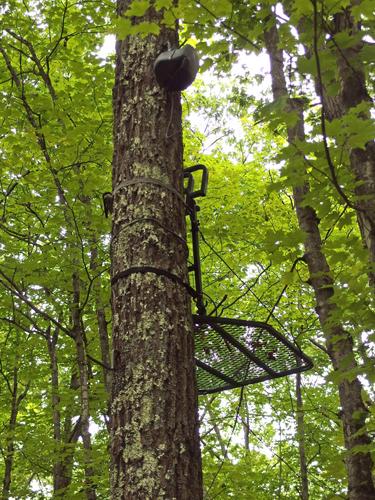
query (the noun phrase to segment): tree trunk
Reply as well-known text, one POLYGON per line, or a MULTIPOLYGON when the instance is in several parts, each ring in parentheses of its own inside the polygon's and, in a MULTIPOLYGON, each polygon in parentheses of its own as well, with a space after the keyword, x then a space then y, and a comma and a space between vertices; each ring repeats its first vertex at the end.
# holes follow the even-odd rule
MULTIPOLYGON (((62 447, 60 453, 60 457, 58 488, 57 493, 55 493, 56 498, 67 498, 67 491, 72 481, 72 475, 74 459, 75 446, 81 434, 81 419, 72 425, 73 416, 77 416, 74 410, 74 404, 66 406, 62 436, 62 447)), ((79 387, 78 376, 74 371, 71 376, 70 387, 71 390, 77 390, 79 387)))
POLYGON ((27 393, 29 388, 29 383, 21 394, 18 393, 18 367, 16 366, 13 370, 13 377, 12 386, 9 381, 7 384, 11 391, 12 398, 11 403, 11 411, 8 426, 6 430, 7 435, 6 442, 6 447, 4 451, 4 460, 5 466, 2 491, 2 499, 6 500, 10 498, 10 494, 15 447, 14 448, 15 438, 14 434, 16 427, 18 414, 20 405, 27 393))
POLYGON ((84 454, 85 488, 86 496, 88 500, 96 500, 95 486, 93 481, 94 473, 92 465, 92 458, 91 435, 89 429, 89 418, 90 414, 89 405, 89 373, 84 338, 84 334, 81 321, 80 310, 80 292, 79 277, 77 273, 73 273, 72 279, 73 289, 72 320, 73 327, 72 330, 75 340, 80 387, 80 399, 81 405, 80 412, 81 434, 83 444, 84 454))
MULTIPOLYGON (((107 324, 106 316, 104 306, 100 296, 101 292, 101 280, 98 276, 93 283, 93 289, 95 301, 95 305, 101 353, 101 360, 103 364, 103 379, 105 388, 108 395, 108 399, 110 399, 110 395, 112 382, 112 373, 110 369, 111 365, 110 352, 110 348, 107 324)), ((90 269, 96 274, 98 267, 98 255, 97 238, 93 237, 91 253, 90 254, 90 269)))
MULTIPOLYGON (((294 188, 293 192, 299 226, 305 233, 305 258, 308 266, 310 277, 310 282, 314 290, 317 304, 316 309, 323 332, 325 336, 327 349, 335 371, 340 375, 338 384, 340 401, 342 408, 342 418, 345 446, 349 453, 346 462, 348 474, 349 496, 350 500, 369 500, 375 497, 375 490, 372 478, 372 471, 373 463, 369 453, 355 450, 356 447, 367 446, 370 442, 365 426, 367 411, 362 399, 361 384, 357 377, 348 379, 344 372, 355 369, 357 365, 354 357, 352 339, 339 323, 331 318, 337 309, 332 299, 334 292, 332 275, 323 251, 317 216, 313 208, 304 204, 304 200, 309 191, 309 187, 307 183, 294 188)), ((275 23, 265 34, 266 47, 270 58, 272 85, 274 99, 287 98, 287 111, 298 113, 298 120, 296 126, 288 129, 288 140, 291 145, 297 140, 304 140, 304 130, 303 111, 301 102, 296 99, 290 99, 288 95, 283 65, 283 52, 279 47, 279 37, 274 14, 271 14, 275 23)), ((301 158, 296 158, 302 169, 301 158)))
POLYGON ((228 452, 225 440, 221 434, 221 432, 215 416, 209 407, 208 411, 210 422, 214 431, 221 451, 222 459, 224 460, 228 458, 228 452))
POLYGON ((8 436, 6 440, 6 448, 4 460, 5 464, 5 468, 3 482, 2 498, 5 500, 9 498, 10 494, 10 488, 11 484, 13 463, 14 453, 14 434, 18 412, 17 401, 18 373, 17 367, 13 369, 13 388, 12 395, 11 412, 9 420, 7 432, 8 436))
MULTIPOLYGON (((117 53, 114 98, 114 133, 112 263, 113 352, 112 423, 112 499, 156 498, 201 499, 202 495, 201 461, 199 444, 192 319, 189 296, 183 283, 187 283, 187 248, 185 240, 185 205, 183 197, 182 136, 180 94, 160 89, 153 75, 153 64, 156 58, 170 43, 173 48, 177 43, 177 32, 161 26, 160 35, 132 36, 117 42, 117 53)), ((118 12, 121 16, 130 1, 118 0, 118 12)), ((151 8, 143 19, 157 21, 157 16, 151 8)))
POLYGON ((297 372, 296 377, 296 392, 297 414, 297 433, 299 453, 300 466, 301 484, 301 495, 300 493, 301 500, 309 500, 308 479, 308 472, 306 456, 305 430, 304 417, 303 401, 302 397, 301 382, 301 374, 297 372))
MULTIPOLYGON (((365 70, 360 54, 364 43, 360 40, 348 46, 340 47, 340 42, 335 42, 335 35, 345 32, 354 39, 360 31, 360 25, 355 22, 351 14, 350 6, 335 14, 332 27, 318 11, 316 0, 314 0, 314 15, 315 37, 318 38, 318 29, 330 37, 330 44, 337 60, 337 66, 339 71, 340 89, 339 93, 333 96, 328 94, 326 87, 330 82, 323 82, 323 77, 319 69, 315 85, 316 90, 321 99, 325 118, 330 121, 341 117, 360 104, 369 104, 356 113, 358 117, 364 120, 371 121, 370 107, 372 102, 366 87, 365 70)), ((356 147, 349 149, 349 167, 354 177, 355 183, 354 192, 355 196, 354 205, 363 243, 369 253, 369 269, 368 273, 370 286, 375 290, 375 140, 370 140, 362 148, 356 147)), ((316 41, 314 55, 318 63, 319 54, 316 41)), ((358 5, 361 0, 352 0, 351 5, 358 5)), ((312 51, 307 47, 307 57, 311 57, 312 51)))
MULTIPOLYGON (((71 311, 73 327, 72 332, 75 342, 81 393, 81 411, 79 422, 71 428, 72 416, 69 412, 66 416, 64 433, 66 440, 61 451, 63 458, 54 471, 54 484, 58 489, 60 495, 65 495, 64 490, 71 484, 74 453, 74 445, 81 434, 82 438, 85 460, 85 490, 88 500, 94 500, 96 496, 92 481, 93 473, 91 462, 91 437, 89 431, 89 369, 87 362, 83 328, 79 300, 79 266, 74 256, 82 243, 76 232, 76 223, 72 209, 69 205, 66 195, 58 175, 58 171, 49 150, 48 144, 40 123, 33 112, 24 92, 22 79, 14 68, 8 55, 4 48, 0 46, 0 51, 5 61, 7 67, 17 88, 29 122, 34 131, 38 144, 43 155, 49 172, 52 176, 57 192, 60 204, 63 210, 67 233, 67 247, 73 256, 72 261, 75 271, 73 275, 73 293, 74 297, 71 311), (71 243, 70 236, 72 240, 76 243, 71 243)), ((56 95, 48 74, 44 72, 43 68, 36 56, 31 54, 42 78, 47 85, 52 101, 56 101, 56 95)), ((57 429, 56 420, 54 420, 54 433, 57 429)), ((57 418, 55 406, 53 418, 57 418)), ((50 358, 52 364, 56 362, 50 358)), ((56 383, 56 378, 52 383, 56 383)))
POLYGON ((250 451, 250 424, 249 409, 247 400, 245 398, 244 403, 244 405, 243 405, 245 417, 242 420, 242 425, 244 436, 244 446, 247 451, 250 451))
MULTIPOLYGON (((360 148, 352 148, 350 152, 350 165, 356 181, 355 191, 358 221, 363 241, 369 252, 370 267, 369 278, 370 284, 375 288, 375 143, 373 139, 360 148)), ((338 48, 336 52, 341 86, 340 97, 345 113, 362 103, 367 103, 371 106, 371 99, 367 91, 364 67, 360 55, 364 42, 360 41, 351 47, 338 48)), ((353 21, 349 7, 343 12, 335 15, 335 33, 345 32, 354 37, 361 27, 353 21)), ((370 108, 363 110, 358 115, 365 120, 371 121, 370 108)), ((352 5, 359 4, 358 0, 352 0, 352 5)))
POLYGON ((59 330, 58 330, 57 326, 51 336, 50 330, 46 338, 50 361, 51 379, 51 395, 52 413, 53 433, 55 450, 53 469, 53 488, 54 496, 58 495, 60 491, 62 491, 65 478, 64 475, 64 462, 61 458, 62 445, 61 440, 61 415, 60 408, 59 385, 58 362, 56 350, 59 330))

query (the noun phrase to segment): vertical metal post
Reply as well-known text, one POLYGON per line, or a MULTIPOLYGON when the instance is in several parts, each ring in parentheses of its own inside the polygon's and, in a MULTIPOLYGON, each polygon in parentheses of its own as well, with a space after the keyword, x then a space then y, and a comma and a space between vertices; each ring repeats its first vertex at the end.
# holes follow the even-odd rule
POLYGON ((190 219, 191 223, 192 243, 193 249, 193 264, 195 279, 195 287, 197 295, 196 306, 197 304, 197 310, 199 315, 206 315, 206 310, 204 305, 202 283, 202 278, 200 262, 199 239, 199 222, 197 216, 197 212, 200 210, 195 201, 192 197, 188 196, 189 212, 190 219))

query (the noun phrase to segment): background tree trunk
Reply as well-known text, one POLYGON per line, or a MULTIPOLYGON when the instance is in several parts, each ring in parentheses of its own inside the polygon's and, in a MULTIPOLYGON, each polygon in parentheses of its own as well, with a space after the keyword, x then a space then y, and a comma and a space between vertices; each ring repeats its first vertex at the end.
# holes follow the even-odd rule
POLYGON ((59 333, 58 327, 56 326, 52 335, 49 327, 46 338, 50 362, 51 380, 51 396, 52 418, 54 443, 56 451, 55 456, 55 460, 53 466, 53 489, 54 495, 57 495, 60 490, 62 490, 64 482, 64 464, 60 457, 61 437, 61 417, 60 406, 59 383, 58 361, 57 354, 57 345, 59 333))
MULTIPOLYGON (((307 57, 315 56, 318 70, 315 85, 316 91, 321 100, 324 115, 322 119, 332 120, 339 119, 359 105, 364 105, 356 113, 361 120, 371 120, 370 108, 372 101, 367 90, 364 64, 360 53, 365 42, 359 39, 355 40, 360 32, 360 24, 355 22, 352 15, 350 6, 335 14, 333 24, 325 18, 324 11, 318 12, 318 3, 314 0, 314 22, 315 30, 314 51, 306 48, 307 57), (335 55, 337 62, 340 89, 337 95, 331 95, 327 92, 330 82, 325 82, 320 65, 319 49, 322 45, 325 50, 331 50, 335 55), (336 42, 335 36, 344 33, 353 38, 353 43, 347 46, 340 47, 340 42, 336 42), (320 32, 326 38, 318 40, 320 32)), ((362 147, 351 147, 349 151, 349 167, 356 182, 354 189, 355 196, 353 205, 355 209, 364 247, 368 249, 369 259, 369 268, 368 273, 370 286, 375 290, 375 140, 370 140, 362 147)), ((359 0, 352 0, 351 5, 358 5, 359 0)))
MULTIPOLYGON (((361 232, 363 241, 368 250, 370 267, 369 276, 369 281, 375 291, 375 141, 371 140, 365 144, 363 148, 352 148, 350 152, 350 165, 356 181, 355 190, 358 222, 361 232)), ((365 71, 360 55, 364 41, 359 41, 349 47, 341 48, 337 45, 336 53, 341 86, 340 99, 345 113, 363 103, 371 106, 371 100, 366 87, 365 71)), ((360 29, 359 23, 355 23, 349 7, 341 13, 335 15, 334 26, 334 34, 345 32, 354 37, 360 29)), ((363 109, 357 114, 364 120, 371 120, 370 109, 363 109)), ((358 0, 352 0, 351 5, 358 4, 358 0)))
MULTIPOLYGON (((101 298, 101 278, 99 277, 95 279, 93 286, 93 290, 95 301, 95 309, 98 327, 98 332, 100 344, 101 359, 103 371, 103 380, 106 391, 108 404, 107 405, 107 412, 104 416, 109 433, 110 431, 110 398, 112 382, 112 378, 110 346, 108 330, 108 326, 104 304, 101 298)), ((95 273, 97 273, 98 263, 98 250, 96 236, 93 239, 90 257, 90 269, 95 273)))
POLYGON ((302 394, 301 374, 297 372, 296 377, 296 392, 297 414, 297 431, 299 454, 300 465, 301 485, 301 492, 300 494, 301 500, 309 500, 309 495, 308 472, 306 453, 306 448, 305 431, 304 414, 302 394))
MULTIPOLYGON (((193 337, 190 298, 182 282, 187 282, 187 248, 185 240, 185 204, 181 194, 183 190, 181 105, 179 93, 159 89, 153 74, 153 61, 169 44, 177 46, 177 31, 162 28, 158 36, 133 36, 117 42, 117 53, 114 98, 114 134, 112 260, 113 354, 112 421, 112 497, 117 499, 156 498, 202 499, 201 461, 199 444, 193 337)), ((119 0, 118 13, 123 14, 130 2, 119 0)), ((158 20, 155 12, 150 9, 143 20, 158 20)))
POLYGON ((93 478, 94 474, 92 463, 92 455, 91 436, 89 428, 90 409, 89 406, 89 369, 86 352, 85 340, 80 311, 80 290, 79 277, 77 273, 73 273, 72 278, 73 295, 72 312, 72 330, 75 342, 78 369, 80 386, 80 403, 81 401, 80 413, 81 435, 83 444, 84 454, 85 490, 86 496, 88 500, 96 500, 96 495, 95 486, 93 478))
MULTIPOLYGON (((7 382, 8 388, 11 392, 12 397, 11 406, 11 411, 8 426, 6 430, 7 436, 5 453, 3 453, 5 466, 3 481, 2 495, 2 499, 6 500, 10 497, 15 446, 15 434, 17 422, 17 418, 21 402, 26 397, 30 384, 28 383, 22 392, 19 392, 18 369, 16 365, 13 369, 12 383, 8 380, 7 382)), ((4 373, 1 374, 5 377, 4 373)))
MULTIPOLYGON (((361 393, 362 387, 357 376, 349 380, 344 371, 355 369, 356 365, 353 350, 353 342, 350 336, 337 321, 331 319, 336 307, 332 299, 334 293, 332 274, 324 254, 316 213, 312 207, 305 205, 304 200, 309 191, 309 185, 305 184, 293 188, 293 192, 299 226, 306 233, 305 246, 305 258, 308 266, 310 277, 310 282, 314 290, 317 305, 316 309, 322 329, 325 335, 327 349, 335 371, 341 375, 338 384, 340 401, 342 408, 342 418, 345 446, 349 452, 346 462, 348 474, 349 492, 349 498, 353 500, 369 500, 375 497, 375 490, 372 478, 372 471, 373 463, 369 452, 357 452, 352 448, 369 445, 370 440, 365 428, 367 410, 363 402, 361 393)), ((279 39, 275 16, 272 12, 273 25, 265 34, 265 43, 270 58, 272 85, 274 99, 287 98, 287 104, 286 111, 298 113, 298 119, 295 127, 288 127, 288 140, 291 145, 297 140, 304 140, 304 127, 302 103, 297 99, 291 99, 288 94, 283 65, 283 52, 279 47, 279 39)))

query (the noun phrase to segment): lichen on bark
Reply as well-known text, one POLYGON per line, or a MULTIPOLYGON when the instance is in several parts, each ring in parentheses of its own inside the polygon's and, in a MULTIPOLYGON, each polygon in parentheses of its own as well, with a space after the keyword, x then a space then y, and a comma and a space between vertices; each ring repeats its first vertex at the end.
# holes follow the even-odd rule
MULTIPOLYGON (((168 93, 157 86, 152 69, 154 60, 167 43, 177 44, 177 31, 162 27, 159 36, 151 35, 144 38, 133 36, 117 42, 116 72, 114 94, 113 220, 111 254, 113 334, 112 440, 111 444, 112 466, 111 490, 114 499, 157 498, 202 499, 201 463, 199 446, 193 337, 190 298, 185 287, 166 276, 151 272, 134 272, 125 276, 119 274, 131 269, 147 266, 164 270, 187 282, 187 259, 185 236, 185 206, 181 195, 183 186, 181 114, 180 94, 168 93)), ((146 21, 157 20, 158 14, 150 8, 144 17, 146 21)), ((122 14, 129 2, 120 0, 117 13, 122 14)))

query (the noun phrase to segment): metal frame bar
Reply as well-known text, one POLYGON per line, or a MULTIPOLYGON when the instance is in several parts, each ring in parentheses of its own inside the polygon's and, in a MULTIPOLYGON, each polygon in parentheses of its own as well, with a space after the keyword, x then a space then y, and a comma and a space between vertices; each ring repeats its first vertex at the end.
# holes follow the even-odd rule
POLYGON ((238 382, 230 377, 217 370, 204 362, 201 361, 195 358, 196 365, 201 368, 207 372, 224 381, 230 384, 231 384, 231 386, 239 384, 238 383, 238 382))
POLYGON ((194 271, 195 281, 195 288, 197 296, 196 301, 197 308, 198 314, 204 316, 206 315, 206 311, 204 303, 203 296, 202 276, 200 262, 199 234, 199 222, 197 216, 198 206, 193 198, 188 197, 190 212, 189 214, 191 223, 192 244, 193 248, 193 265, 192 267, 194 271))
POLYGON ((237 382, 234 384, 229 385, 225 385, 211 389, 202 389, 198 391, 200 395, 207 394, 211 394, 235 388, 239 388, 247 385, 251 385, 268 380, 284 377, 285 376, 303 372, 308 370, 312 367, 308 366, 304 366, 298 367, 292 369, 277 373, 275 376, 265 375, 250 379, 247 379, 241 382, 237 382))
MULTIPOLYGON (((229 325, 261 328, 267 331, 276 339, 282 343, 295 354, 301 358, 311 369, 313 365, 312 360, 300 350, 297 346, 293 344, 270 325, 266 323, 256 321, 231 318, 214 317, 198 315, 193 315, 193 320, 194 324, 207 324, 216 330, 216 326, 225 325, 225 324, 229 325)), ((231 337, 226 331, 225 334, 231 337)))

